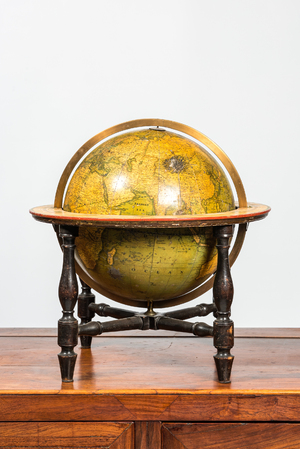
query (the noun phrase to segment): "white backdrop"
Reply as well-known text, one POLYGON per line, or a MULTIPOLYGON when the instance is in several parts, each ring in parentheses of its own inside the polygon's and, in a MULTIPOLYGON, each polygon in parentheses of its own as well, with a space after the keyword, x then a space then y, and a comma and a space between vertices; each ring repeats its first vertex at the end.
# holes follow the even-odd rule
MULTIPOLYGON (((57 297, 57 287, 61 270, 62 255, 51 226, 34 221, 28 212, 30 207, 52 203, 59 178, 70 158, 85 141, 102 130, 121 122, 138 118, 163 118, 180 122, 198 129, 220 145, 234 163, 243 181, 249 201, 269 204, 273 210, 267 219, 251 225, 242 252, 232 270, 235 289, 232 317, 237 327, 299 327, 300 304, 297 289, 299 272, 297 259, 299 252, 298 224, 300 220, 299 192, 300 32, 300 2, 296 0, 153 0, 149 2, 141 0, 0 0, 1 64, 1 221, 1 302, 0 327, 54 327, 62 312, 57 297)), ((212 293, 208 293, 193 303, 210 302, 212 293)))

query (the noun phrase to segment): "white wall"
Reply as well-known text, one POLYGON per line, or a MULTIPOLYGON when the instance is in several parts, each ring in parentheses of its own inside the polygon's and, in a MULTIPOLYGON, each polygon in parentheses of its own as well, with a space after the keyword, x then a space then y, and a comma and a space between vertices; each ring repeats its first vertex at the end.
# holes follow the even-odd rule
MULTIPOLYGON (((251 225, 241 254, 232 271, 235 285, 235 294, 232 316, 237 327, 299 327, 300 303, 297 288, 299 272, 298 268, 299 238, 297 226, 300 220, 299 197, 300 28, 299 24, 300 2, 296 0, 154 0, 150 2, 134 0, 2 0, 0 4, 1 62, 1 179, 1 302, 0 327, 54 327, 62 313, 56 294, 63 259, 51 226, 35 222, 28 212, 30 207, 52 203, 59 178, 69 159, 85 141, 102 130, 127 120, 152 117, 174 120, 194 127, 218 143, 233 161, 243 180, 249 201, 260 202, 273 206, 269 218, 251 225)), ((211 292, 195 302, 210 301, 211 292)))

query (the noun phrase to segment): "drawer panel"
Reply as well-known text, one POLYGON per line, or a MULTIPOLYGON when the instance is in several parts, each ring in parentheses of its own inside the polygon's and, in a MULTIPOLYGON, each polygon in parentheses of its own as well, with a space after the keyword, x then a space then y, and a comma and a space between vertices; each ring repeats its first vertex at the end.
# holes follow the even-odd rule
POLYGON ((88 422, 82 423, 65 422, 61 423, 54 422, 48 423, 34 422, 29 423, 0 423, 0 448, 21 448, 26 447, 26 449, 34 448, 46 448, 48 449, 69 447, 79 449, 105 448, 118 449, 124 448, 133 449, 134 433, 134 427, 133 423, 123 422, 104 422, 100 423, 96 422, 92 423, 88 422))
POLYGON ((296 423, 222 423, 218 424, 206 423, 163 423, 162 432, 163 449, 225 449, 247 449, 251 448, 260 449, 300 449, 300 424, 296 423))

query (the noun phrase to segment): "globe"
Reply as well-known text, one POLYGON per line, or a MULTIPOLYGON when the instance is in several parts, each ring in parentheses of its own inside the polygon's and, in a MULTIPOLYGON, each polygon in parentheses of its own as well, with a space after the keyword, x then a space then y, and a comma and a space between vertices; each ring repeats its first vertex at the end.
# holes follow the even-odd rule
MULTIPOLYGON (((182 135, 158 127, 153 129, 144 129, 120 134, 103 142, 89 153, 76 169, 70 181, 66 192, 63 209, 68 212, 89 214, 138 216, 153 215, 157 217, 169 215, 195 215, 230 211, 235 208, 233 194, 228 180, 221 167, 208 151, 195 142, 182 135)), ((80 226, 76 243, 78 255, 89 276, 102 286, 108 295, 115 294, 122 297, 124 303, 132 304, 132 300, 138 303, 150 302, 154 304, 182 296, 196 288, 215 272, 217 264, 216 242, 212 227, 162 228, 102 228, 80 226)))

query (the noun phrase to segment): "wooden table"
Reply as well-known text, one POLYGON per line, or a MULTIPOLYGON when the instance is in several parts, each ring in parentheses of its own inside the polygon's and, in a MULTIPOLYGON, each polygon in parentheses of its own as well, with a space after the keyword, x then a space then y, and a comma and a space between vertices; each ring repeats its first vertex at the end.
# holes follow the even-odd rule
POLYGON ((1 354, 0 369, 0 448, 80 448, 145 449, 256 448, 300 448, 300 329, 245 329, 236 331, 234 371, 231 384, 221 385, 217 380, 212 355, 214 351, 211 338, 199 338, 183 334, 159 331, 150 333, 132 331, 125 334, 105 335, 94 339, 92 350, 79 350, 74 383, 62 384, 57 368, 57 352, 55 331, 50 329, 2 329, 0 333, 1 354))

